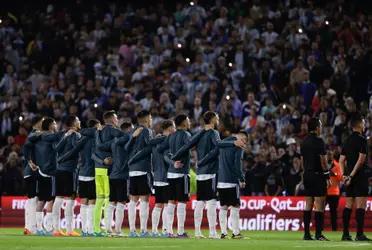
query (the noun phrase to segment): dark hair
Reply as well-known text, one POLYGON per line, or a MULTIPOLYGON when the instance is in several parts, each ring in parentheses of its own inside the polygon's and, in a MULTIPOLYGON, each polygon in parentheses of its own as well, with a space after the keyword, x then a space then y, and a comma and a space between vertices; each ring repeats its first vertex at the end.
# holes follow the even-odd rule
POLYGON ((208 111, 203 114, 203 119, 205 123, 206 124, 210 124, 211 120, 215 117, 217 117, 217 114, 215 112, 211 111, 208 111))
POLYGON ((132 127, 132 123, 130 122, 124 121, 126 122, 123 122, 120 126, 121 130, 125 130, 132 127))
POLYGON ((308 122, 308 128, 309 132, 312 132, 316 130, 320 125, 319 119, 317 118, 311 118, 308 122))
POLYGON ((142 119, 150 115, 150 112, 146 110, 144 110, 140 111, 137 115, 137 119, 142 119))
POLYGON ((180 114, 176 116, 174 120, 175 122, 176 127, 178 127, 187 119, 187 115, 183 114, 180 114))
POLYGON ((73 115, 69 115, 66 119, 65 123, 67 127, 72 127, 74 124, 77 118, 77 116, 73 115))
POLYGON ((161 130, 163 131, 167 129, 168 128, 173 126, 173 121, 171 120, 164 120, 161 124, 161 130))
POLYGON ((110 111, 106 111, 103 115, 103 119, 106 120, 107 120, 114 116, 116 113, 114 110, 108 110, 110 111))
POLYGON ((33 117, 31 123, 32 121, 32 126, 34 126, 38 123, 43 120, 44 117, 40 115, 37 115, 33 117))
POLYGON ((49 117, 45 117, 42 123, 41 127, 42 131, 48 131, 50 126, 55 120, 53 118, 49 117))
POLYGON ((100 124, 100 121, 96 119, 92 119, 88 121, 87 124, 88 127, 91 128, 95 127, 97 124, 100 124))
POLYGON ((352 128, 354 128, 359 125, 359 122, 360 124, 363 120, 362 114, 361 116, 359 113, 354 113, 351 115, 350 124, 352 128))

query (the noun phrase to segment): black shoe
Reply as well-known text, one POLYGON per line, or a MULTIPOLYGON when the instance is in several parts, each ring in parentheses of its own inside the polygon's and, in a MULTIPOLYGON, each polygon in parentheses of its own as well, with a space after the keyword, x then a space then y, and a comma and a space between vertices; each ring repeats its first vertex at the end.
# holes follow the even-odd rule
POLYGON ((234 239, 242 239, 245 237, 243 235, 239 233, 240 234, 235 235, 233 234, 231 238, 234 239))
POLYGON ((367 237, 366 235, 362 234, 363 235, 358 235, 355 237, 355 241, 366 241, 371 242, 372 240, 367 237))
POLYGON ((352 237, 348 234, 343 234, 342 237, 341 241, 353 241, 352 237))
POLYGON ((220 239, 228 239, 228 235, 226 234, 221 234, 220 239))
POLYGON ((315 239, 319 241, 329 241, 329 239, 328 239, 323 235, 318 235, 320 236, 316 236, 315 239))
POLYGON ((312 236, 309 234, 305 234, 303 238, 303 240, 314 240, 312 236))

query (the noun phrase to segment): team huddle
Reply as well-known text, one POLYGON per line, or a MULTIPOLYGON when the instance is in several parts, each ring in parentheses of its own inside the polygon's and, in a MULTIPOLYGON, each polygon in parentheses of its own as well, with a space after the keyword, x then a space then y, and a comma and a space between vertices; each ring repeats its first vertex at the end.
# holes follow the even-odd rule
POLYGON ((152 118, 150 113, 144 110, 137 114, 137 126, 125 121, 120 125, 115 111, 108 111, 103 114, 104 125, 97 120, 88 120, 87 128, 81 129, 78 117, 69 115, 65 122, 66 131, 57 131, 57 125, 54 119, 49 117, 34 117, 33 129, 24 146, 25 168, 25 181, 28 194, 25 210, 25 234, 64 236, 81 236, 73 229, 74 201, 76 197, 80 197, 80 211, 82 223, 82 236, 123 236, 122 230, 125 208, 127 206, 129 226, 129 237, 167 237, 188 238, 185 231, 186 205, 190 197, 190 176, 191 150, 195 147, 197 156, 197 200, 194 212, 195 238, 205 238, 201 231, 203 212, 206 207, 209 227, 209 239, 228 238, 228 212, 229 208, 233 240, 243 238, 239 230, 240 188, 245 187, 244 176, 242 170, 242 160, 248 137, 247 132, 241 131, 222 140, 217 129, 219 118, 215 112, 208 111, 203 114, 204 127, 193 136, 188 132, 190 125, 189 118, 183 114, 177 116, 172 120, 166 120, 161 123, 161 134, 155 136, 152 130, 152 118), (155 197, 155 205, 151 214, 152 229, 148 232, 149 198, 152 193, 155 197), (61 230, 61 213, 63 203, 66 231, 61 230), (136 223, 137 204, 139 204, 140 229, 137 234, 136 223), (177 219, 177 231, 173 231, 175 212, 177 219), (219 221, 221 233, 216 233, 217 217, 219 221), (104 213, 104 227, 101 228, 102 213, 104 213), (217 216, 217 199, 220 203, 220 208, 217 216), (160 217, 162 221, 162 229, 159 231, 160 217))

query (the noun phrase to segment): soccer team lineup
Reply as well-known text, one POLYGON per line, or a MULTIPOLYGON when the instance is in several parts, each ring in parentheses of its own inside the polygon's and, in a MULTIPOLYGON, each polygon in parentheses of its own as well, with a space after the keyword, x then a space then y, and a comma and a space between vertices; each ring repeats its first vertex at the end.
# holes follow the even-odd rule
MULTIPOLYGON (((333 184, 330 176, 335 176, 328 168, 324 144, 319 135, 322 125, 317 118, 310 119, 308 125, 310 132, 301 145, 301 150, 304 172, 304 184, 305 200, 292 204, 291 200, 284 201, 274 198, 268 203, 265 199, 253 201, 241 201, 239 192, 246 184, 242 169, 242 159, 247 142, 248 133, 242 130, 222 140, 217 129, 220 121, 217 113, 208 111, 203 114, 204 124, 200 131, 191 136, 189 132, 190 121, 187 115, 182 114, 161 123, 161 134, 154 135, 152 129, 152 114, 144 109, 138 113, 136 126, 129 122, 123 122, 119 127, 117 113, 113 110, 103 113, 103 125, 99 120, 93 119, 87 122, 88 127, 82 129, 78 116, 69 116, 66 120, 66 130, 57 131, 55 119, 39 116, 34 119, 34 130, 28 137, 23 149, 28 172, 26 178, 28 197, 25 207, 25 235, 87 237, 124 237, 122 227, 126 205, 129 224, 128 238, 187 238, 191 236, 185 230, 186 204, 190 199, 190 169, 191 151, 194 147, 197 155, 196 200, 194 204, 194 238, 199 239, 243 239, 240 229, 239 209, 246 208, 260 210, 268 206, 278 213, 282 210, 303 210, 304 240, 330 241, 323 233, 325 200, 327 189, 333 184), (73 229, 73 210, 76 193, 80 199, 81 233, 73 229), (206 236, 201 231, 204 209, 206 209, 209 230, 206 236), (61 229, 61 208, 65 201, 64 214, 66 231, 61 229), (311 235, 310 228, 313 209, 315 224, 315 236, 311 235), (149 207, 149 198, 152 193, 155 197, 155 204, 150 214, 149 207), (137 210, 139 210, 139 231, 136 227, 137 210), (230 237, 228 231, 228 219, 232 232, 230 237), (151 215, 151 230, 148 229, 148 221, 151 215), (102 214, 104 218, 102 229, 101 224, 102 214), (159 228, 161 218, 163 228, 159 228), (177 217, 176 230, 174 221, 177 217), (216 230, 219 224, 220 233, 216 230)), ((346 206, 343 212, 343 241, 371 241, 364 233, 364 218, 367 206, 367 186, 359 172, 365 167, 363 156, 366 152, 365 140, 361 135, 364 129, 364 118, 356 114, 352 119, 353 132, 347 141, 362 146, 351 148, 345 145, 340 156, 340 163, 344 173, 341 177, 347 188, 346 206), (349 232, 350 217, 354 201, 356 205, 356 217, 357 233, 354 239, 349 232), (358 177, 358 182, 352 181, 358 177)), ((300 220, 282 220, 277 224, 275 216, 257 215, 257 229, 290 230, 298 231, 300 225, 300 220)))
POLYGON ((372 1, 355 0, 66 0, 1 1, 0 16, 0 250, 120 249, 257 250, 372 249, 372 1))

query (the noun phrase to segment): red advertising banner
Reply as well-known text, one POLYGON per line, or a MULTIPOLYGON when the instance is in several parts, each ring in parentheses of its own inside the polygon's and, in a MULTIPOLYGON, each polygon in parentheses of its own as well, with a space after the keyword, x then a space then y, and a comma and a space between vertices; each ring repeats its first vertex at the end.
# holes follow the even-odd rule
MULTIPOLYGON (((302 222, 302 211, 305 205, 304 197, 252 197, 246 196, 241 198, 240 224, 241 230, 256 230, 269 231, 273 230, 282 231, 298 231, 303 229, 302 222)), ((15 196, 5 196, 1 198, 0 227, 22 227, 24 224, 24 208, 27 197, 15 196)), ((190 201, 187 205, 186 227, 192 228, 194 223, 193 215, 196 202, 195 197, 191 197, 190 201)), ((366 231, 372 231, 372 196, 367 202, 365 221, 365 227, 366 231)), ((75 213, 74 220, 75 228, 81 228, 81 221, 79 212, 80 208, 80 203, 78 199, 75 202, 75 213)), ((339 203, 338 214, 338 223, 340 230, 342 227, 342 213, 345 203, 345 198, 341 198, 339 203)), ((330 229, 330 217, 327 206, 325 220, 325 229, 330 229)), ((207 227, 207 219, 205 212, 202 226, 207 227)), ((123 226, 128 228, 127 214, 126 212, 123 226)), ((351 224, 351 228, 355 228, 354 216, 352 216, 351 224)), ((154 205, 153 196, 150 201, 150 210, 154 205)), ((66 226, 63 218, 61 223, 62 229, 66 226)), ((139 222, 138 217, 136 222, 139 222)), ((65 204, 62 205, 63 209, 65 204)))

